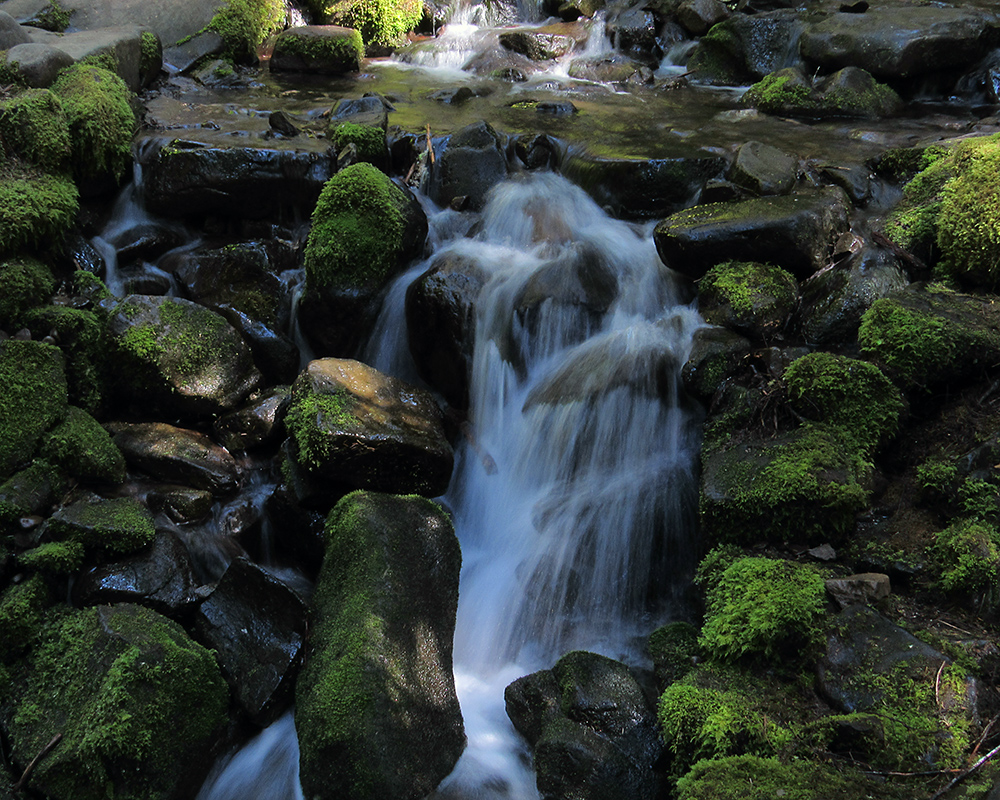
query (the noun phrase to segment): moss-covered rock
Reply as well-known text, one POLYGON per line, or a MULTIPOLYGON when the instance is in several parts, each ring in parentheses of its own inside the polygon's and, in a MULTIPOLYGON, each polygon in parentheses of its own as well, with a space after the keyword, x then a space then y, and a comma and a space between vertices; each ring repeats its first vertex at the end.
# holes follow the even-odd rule
POLYGON ((902 109, 902 101, 893 89, 876 81, 867 71, 853 67, 847 67, 814 84, 797 68, 787 67, 765 77, 747 90, 742 99, 743 104, 772 114, 818 118, 845 117, 879 118, 893 115, 902 109))
POLYGON ((384 131, 378 127, 347 122, 341 122, 332 129, 332 137, 334 145, 338 152, 349 144, 355 144, 359 160, 370 163, 383 169, 388 163, 388 153, 384 131))
POLYGON ((768 340, 781 333, 795 306, 798 296, 798 284, 793 276, 781 268, 756 262, 729 262, 712 267, 699 282, 699 309, 707 322, 724 326, 757 340, 768 340))
MULTIPOLYGON (((26 314, 23 321, 34 337, 40 339, 53 334, 65 357, 69 401, 90 413, 98 411, 105 402, 109 389, 108 341, 102 321, 93 311, 67 306, 50 305, 36 308, 26 314)), ((94 301, 103 299, 98 291, 91 296, 94 301)), ((103 288, 99 279, 93 279, 103 288)))
POLYGON ((33 307, 47 302, 55 289, 55 280, 49 267, 36 259, 26 256, 18 256, 0 260, 0 286, 2 290, 0 297, 0 326, 9 330, 15 330, 23 324, 25 313, 33 307))
POLYGON ((210 652, 192 641, 179 625, 144 607, 123 604, 51 614, 27 662, 24 680, 15 688, 13 713, 4 722, 15 762, 24 766, 59 732, 63 739, 32 771, 29 787, 57 800, 97 800, 108 797, 154 800, 193 795, 211 762, 211 750, 224 723, 229 691, 210 652))
POLYGON ((663 688, 684 677, 693 667, 700 653, 697 629, 688 622, 676 621, 656 629, 650 636, 648 642, 648 650, 652 659, 658 683, 663 688))
POLYGON ((57 96, 49 89, 29 89, 20 93, 0 100, 0 139, 8 155, 15 155, 48 171, 61 171, 66 165, 70 155, 70 131, 66 114, 57 96))
POLYGON ((223 40, 226 54, 237 61, 246 62, 255 62, 258 50, 267 38, 281 29, 285 23, 286 11, 285 4, 280 0, 227 0, 225 4, 209 23, 208 29, 220 35, 223 40))
POLYGON ((338 25, 359 30, 369 54, 381 54, 406 42, 406 34, 414 29, 423 15, 423 6, 420 0, 308 0, 307 4, 324 23, 338 25))
POLYGON ((45 610, 51 603, 49 591, 41 576, 34 575, 21 583, 8 587, 0 596, 0 662, 10 663, 33 645, 41 627, 45 610))
POLYGON ((131 162, 131 143, 136 121, 129 102, 131 95, 124 81, 114 73, 97 66, 79 63, 63 71, 51 90, 59 97, 68 117, 71 137, 73 168, 79 178, 94 178, 107 175, 116 180, 120 179, 131 162))
POLYGON ((944 187, 955 174, 954 162, 950 155, 950 148, 943 146, 935 146, 891 159, 885 169, 908 173, 911 169, 917 174, 911 174, 903 190, 901 201, 887 216, 884 226, 885 235, 898 245, 929 265, 936 261, 939 253, 937 242, 937 219, 940 213, 944 187))
POLYGON ((335 25, 293 27, 281 33, 276 39, 271 61, 271 69, 338 75, 358 71, 365 54, 364 42, 360 33, 356 30, 335 25))
POLYGON ((18 555, 18 562, 22 567, 30 570, 65 575, 72 573, 79 569, 83 562, 85 555, 85 546, 80 542, 70 541, 44 543, 18 555))
POLYGON ((101 548, 112 553, 126 553, 135 551, 151 543, 155 536, 155 528, 152 515, 142 503, 130 497, 105 499, 90 495, 60 509, 45 523, 54 536, 64 540, 79 541, 88 546, 101 548))
POLYGON ((14 253, 26 247, 36 247, 40 249, 62 241, 75 219, 79 206, 79 192, 74 182, 69 177, 48 174, 40 169, 14 158, 0 159, 0 255, 14 253))
POLYGON ((63 468, 66 473, 84 481, 93 481, 117 484, 125 480, 125 459, 107 432, 88 412, 70 405, 63 421, 43 437, 38 454, 50 462, 63 468))
POLYGON ((0 525, 13 526, 21 518, 33 515, 46 515, 54 504, 63 496, 68 486, 68 481, 63 473, 42 459, 35 459, 29 466, 13 475, 0 485, 0 525))
POLYGON ((439 506, 424 498, 356 492, 339 501, 326 522, 327 548, 315 591, 307 657, 296 688, 296 726, 301 744, 300 767, 304 794, 350 798, 396 798, 410 800, 426 797, 451 770, 464 746, 464 733, 452 673, 452 636, 457 604, 460 551, 450 521, 439 506))
POLYGON ((10 339, 0 343, 0 479, 9 476, 17 465, 29 461, 41 436, 64 417, 67 409, 68 400, 62 353, 53 346, 38 342, 10 339))
POLYGON ((755 755, 737 755, 729 757, 699 761, 677 784, 677 800, 770 800, 777 797, 787 800, 856 800, 856 798, 874 796, 896 796, 894 792, 889 794, 881 783, 866 781, 858 774, 845 776, 827 765, 805 761, 784 762, 774 757, 763 757, 755 755))
POLYGON ((940 569, 940 587, 948 592, 976 597, 990 597, 995 602, 1000 594, 1000 534, 995 525, 974 519, 956 522, 937 534, 933 550, 940 569))

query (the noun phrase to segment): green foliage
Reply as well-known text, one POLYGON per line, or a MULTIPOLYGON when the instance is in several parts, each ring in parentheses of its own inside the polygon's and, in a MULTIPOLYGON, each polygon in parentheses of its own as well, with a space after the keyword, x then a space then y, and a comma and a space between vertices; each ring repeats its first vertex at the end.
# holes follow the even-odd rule
POLYGON ((47 174, 38 168, 12 158, 0 161, 0 255, 13 253, 25 248, 33 247, 41 249, 63 240, 68 229, 73 225, 79 206, 79 193, 73 181, 66 177, 47 174))
POLYGON ((957 496, 961 512, 966 515, 984 520, 996 520, 1000 507, 1000 491, 997 486, 986 481, 967 478, 958 487, 957 496))
POLYGON ((916 478, 923 499, 934 502, 945 500, 951 495, 953 486, 956 482, 958 477, 957 465, 951 460, 940 458, 933 458, 926 461, 916 468, 916 478))
POLYGON ((33 258, 26 256, 17 256, 11 258, 0 260, 0 326, 12 331, 23 325, 25 313, 31 308, 48 302, 55 289, 55 279, 47 265, 33 258))
POLYGON ((348 145, 352 143, 356 146, 359 160, 379 166, 385 164, 387 160, 387 150, 385 134, 379 127, 343 122, 337 125, 333 132, 333 137, 334 146, 338 152, 348 145))
POLYGON ((74 171, 81 178, 92 178, 107 174, 116 179, 121 177, 131 162, 131 143, 136 121, 130 105, 130 93, 124 81, 117 75, 102 67, 79 63, 64 70, 51 89, 60 97, 70 125, 74 171))
POLYGON ((71 149, 69 125, 66 114, 57 96, 48 89, 27 89, 21 92, 0 100, 0 138, 6 151, 48 171, 55 172, 62 170, 69 160, 71 149))
POLYGON ((94 418, 81 409, 70 406, 63 422, 43 437, 39 454, 54 464, 61 466, 67 473, 80 479, 119 484, 125 480, 125 462, 124 457, 107 432, 94 418))
POLYGON ((338 63, 353 65, 354 70, 358 68, 365 55, 365 47, 361 34, 356 30, 347 28, 342 35, 332 36, 318 36, 288 35, 281 37, 279 46, 281 54, 297 56, 307 62, 314 61, 321 64, 338 63))
POLYGON ((44 610, 51 603, 47 587, 39 575, 34 575, 22 583, 11 586, 0 596, 0 661, 8 663, 28 649, 32 643, 42 622, 44 610))
POLYGON ((19 555, 17 560, 23 568, 58 574, 69 574, 79 569, 84 559, 85 549, 82 543, 70 541, 68 542, 51 542, 40 545, 19 555))
POLYGON ((159 38, 151 31, 147 30, 143 30, 140 35, 140 46, 141 50, 140 69, 140 75, 145 76, 155 70, 158 71, 162 65, 162 47, 159 38))
POLYGON ((224 39, 226 55, 238 61, 244 62, 256 60, 258 49, 267 38, 281 29, 285 21, 285 7, 282 0, 228 0, 227 5, 219 11, 210 23, 208 29, 217 33, 224 39))
POLYGON ((824 609, 825 591, 823 579, 813 568, 784 561, 753 557, 746 557, 736 561, 723 572, 717 583, 708 587, 706 595, 706 618, 698 643, 713 659, 730 662, 747 656, 762 657, 769 661, 779 660, 814 642, 819 634, 818 622, 824 609))
POLYGON ((285 425, 297 448, 298 462, 309 468, 319 467, 329 459, 335 442, 330 434, 331 430, 357 431, 361 425, 351 411, 356 404, 350 392, 341 388, 330 394, 318 394, 312 393, 293 398, 285 418, 285 425))
POLYGON ((830 767, 820 764, 798 761, 783 763, 776 758, 751 755, 739 755, 723 758, 699 761, 677 784, 677 800, 805 800, 853 800, 874 796, 888 796, 884 787, 879 786, 877 795, 870 794, 860 777, 845 778, 830 767))
POLYGON ((73 290, 76 295, 96 305, 102 300, 109 299, 113 296, 104 283, 98 276, 84 270, 77 270, 73 275, 72 280, 73 290))
POLYGON ((788 390, 789 402, 798 414, 806 418, 837 426, 848 432, 855 440, 863 453, 869 454, 896 432, 899 415, 904 406, 899 391, 874 364, 825 352, 814 352, 799 358, 790 365, 783 377, 788 390))
POLYGON ((936 535, 933 552, 940 567, 940 585, 945 591, 972 595, 989 595, 997 597, 1000 586, 1000 532, 995 525, 975 519, 956 522, 936 535))
POLYGON ((367 48, 381 50, 398 46, 405 43, 407 34, 418 24, 423 14, 423 4, 418 0, 310 0, 310 6, 328 23, 355 29, 359 31, 367 48))

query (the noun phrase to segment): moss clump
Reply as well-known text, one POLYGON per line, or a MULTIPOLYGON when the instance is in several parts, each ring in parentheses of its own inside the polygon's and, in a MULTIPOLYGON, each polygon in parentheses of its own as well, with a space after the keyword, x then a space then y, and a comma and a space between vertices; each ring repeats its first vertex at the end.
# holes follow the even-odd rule
POLYGON ((256 59, 258 49, 267 38, 281 29, 285 22, 285 6, 282 0, 228 0, 226 6, 220 10, 208 25, 208 29, 218 33, 224 41, 226 55, 237 61, 244 62, 252 61, 256 59))
POLYGON ((23 582, 10 587, 0 597, 0 661, 9 663, 28 649, 32 644, 41 626, 45 609, 49 606, 51 601, 47 587, 39 575, 35 575, 23 582))
POLYGON ((131 162, 131 143, 136 121, 130 105, 130 92, 122 79, 112 72, 99 66, 78 63, 64 70, 51 89, 58 95, 67 114, 70 127, 74 170, 79 177, 90 178, 106 175, 118 180, 131 162))
POLYGON ((70 23, 71 12, 62 7, 58 0, 51 0, 51 2, 40 11, 30 20, 24 24, 52 32, 61 33, 69 27, 70 23))
POLYGON ((282 55, 295 56, 314 66, 334 64, 351 65, 351 69, 359 69, 361 61, 365 55, 365 46, 361 34, 356 30, 347 28, 343 35, 329 36, 285 35, 276 42, 276 51, 282 55))
POLYGON ((38 453, 54 464, 61 466, 67 473, 79 479, 118 484, 125 480, 125 462, 124 457, 107 432, 94 418, 81 409, 70 406, 64 420, 49 433, 44 436, 38 453))
POLYGON ((810 88, 803 84, 800 73, 793 68, 786 68, 768 75, 750 87, 743 96, 742 102, 745 106, 757 108, 768 113, 779 113, 793 107, 803 110, 810 109, 815 105, 810 88))
MULTIPOLYGON (((940 568, 939 584, 944 591, 975 596, 989 596, 996 597, 1000 588, 1000 532, 995 525, 975 519, 956 522, 936 535, 933 551, 940 568)), ((996 488, 992 486, 993 506, 996 507, 996 488)))
POLYGON ((341 123, 334 129, 332 138, 335 147, 338 152, 349 144, 356 145, 359 160, 379 166, 385 164, 387 160, 387 151, 385 133, 378 127, 348 123, 341 123))
MULTIPOLYGON (((859 776, 846 778, 830 767, 820 764, 798 761, 783 763, 776 758, 751 755, 739 755, 723 758, 699 761, 677 784, 677 800, 796 800, 855 800, 862 797, 874 796, 859 776)), ((878 786, 878 796, 885 796, 884 787, 878 786)))
POLYGON ((23 763, 42 749, 56 732, 64 735, 59 747, 37 765, 29 786, 50 796, 95 800, 107 797, 157 800, 184 795, 180 790, 186 772, 205 758, 224 722, 229 692, 210 651, 192 641, 178 624, 140 606, 126 604, 57 613, 46 623, 29 661, 26 684, 16 690, 16 709, 8 729, 15 757, 23 763))
POLYGON ((708 588, 706 596, 706 619, 699 638, 699 645, 716 660, 732 661, 749 656, 773 660, 799 652, 801 648, 814 642, 819 634, 818 621, 824 609, 825 591, 823 579, 814 569, 785 561, 754 557, 746 557, 736 561, 724 571, 717 582, 708 588))
POLYGON ((743 104, 769 113, 821 118, 836 117, 853 117, 876 118, 896 113, 902 106, 901 98, 889 87, 876 81, 871 75, 862 69, 851 67, 839 71, 813 87, 812 82, 793 66, 770 74, 747 90, 742 99, 743 104))
POLYGON ((305 266, 307 283, 311 289, 365 287, 383 284, 399 264, 401 253, 400 243, 405 235, 406 224, 403 211, 408 199, 384 174, 370 164, 360 163, 351 166, 334 175, 324 186, 312 216, 312 224, 305 250, 305 266))
POLYGON ((369 50, 385 50, 405 43, 407 33, 413 30, 423 17, 423 6, 420 0, 332 0, 308 0, 309 7, 328 24, 334 24, 358 30, 369 50))
POLYGON ((65 477, 50 464, 41 459, 35 459, 29 466, 13 475, 0 486, 0 524, 7 525, 14 524, 19 518, 35 514, 47 514, 59 497, 63 496, 67 487, 65 477))
POLYGON ((101 279, 97 276, 84 270, 77 270, 72 276, 72 287, 75 295, 95 305, 103 300, 113 298, 112 294, 101 279))
POLYGON ((319 467, 328 460, 332 452, 333 441, 327 432, 332 429, 355 431, 360 428, 360 422, 351 412, 357 403, 346 389, 338 389, 331 394, 310 394, 293 399, 285 419, 285 425, 296 445, 299 463, 312 468, 319 467))
POLYGON ((158 71, 162 65, 162 47, 159 38, 151 31, 145 30, 140 33, 140 75, 144 77, 158 71))
MULTIPOLYGON (((59 306, 47 306, 34 310, 25 316, 24 323, 36 338, 41 338, 53 332, 66 358, 69 401, 92 414, 101 407, 107 388, 107 356, 108 344, 103 324, 94 312, 83 309, 59 306)), ((96 282, 93 298, 99 299, 103 285, 98 279, 94 278, 96 282)))
POLYGON ((863 453, 869 454, 896 432, 899 416, 903 408, 903 402, 898 390, 874 364, 824 352, 814 352, 793 361, 782 377, 787 387, 789 402, 798 414, 806 418, 837 426, 848 432, 855 440, 863 453))
POLYGON ((52 532, 63 539, 80 541, 87 545, 99 547, 114 553, 126 553, 135 551, 151 543, 155 537, 154 519, 144 505, 129 497, 106 499, 96 498, 90 501, 82 501, 62 509, 50 518, 48 524, 52 532))
POLYGON ((82 543, 70 541, 68 542, 51 542, 40 545, 19 555, 17 560, 23 568, 58 574, 69 574, 79 569, 84 559, 85 549, 82 543))
POLYGON ((23 324, 25 313, 31 308, 47 302, 55 289, 55 280, 49 267, 36 259, 25 256, 17 256, 0 261, 0 326, 10 330, 15 330, 23 324))
POLYGON ((745 334, 766 338, 780 333, 787 318, 794 308, 798 295, 798 284, 792 275, 779 267, 757 262, 725 262, 709 269, 699 283, 699 300, 703 315, 708 323, 726 326, 745 334))
POLYGON ((61 171, 68 162, 71 150, 70 133, 67 116, 57 96, 49 89, 28 89, 7 98, 0 99, 0 138, 8 155, 15 155, 48 171, 61 171))
POLYGON ((683 678, 693 667, 700 650, 698 643, 698 632, 689 622, 677 621, 658 628, 649 636, 648 649, 653 662, 658 682, 663 686, 667 686, 683 678))
POLYGON ((37 168, 12 157, 0 162, 0 255, 13 253, 25 248, 43 248, 62 241, 75 219, 79 206, 79 194, 75 183, 67 177, 48 174, 37 168))

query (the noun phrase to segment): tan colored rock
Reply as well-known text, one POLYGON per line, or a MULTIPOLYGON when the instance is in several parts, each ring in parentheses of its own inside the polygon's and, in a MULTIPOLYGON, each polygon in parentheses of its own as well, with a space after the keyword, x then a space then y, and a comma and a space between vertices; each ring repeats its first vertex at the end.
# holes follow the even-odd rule
POLYGON ((841 608, 856 604, 872 605, 876 602, 889 596, 891 592, 889 576, 879 573, 862 573, 836 579, 830 579, 825 582, 825 587, 828 593, 834 598, 841 608))

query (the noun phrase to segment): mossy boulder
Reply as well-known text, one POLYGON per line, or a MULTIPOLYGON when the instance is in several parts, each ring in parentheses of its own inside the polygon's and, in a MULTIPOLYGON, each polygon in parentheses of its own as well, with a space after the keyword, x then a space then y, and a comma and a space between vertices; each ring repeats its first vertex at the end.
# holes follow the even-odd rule
POLYGON ((193 796, 212 761, 212 750, 224 725, 229 691, 210 652, 192 641, 179 625, 142 606, 124 604, 79 610, 64 610, 50 613, 12 691, 12 710, 3 721, 14 762, 23 768, 59 733, 63 739, 33 770, 27 787, 57 800, 100 800, 112 793, 117 798, 153 800, 193 796))
POLYGON ((359 71, 365 54, 365 47, 361 34, 352 28, 335 25, 297 27, 286 29, 276 38, 270 66, 272 70, 304 72, 332 75, 339 75, 359 71))
POLYGON ((47 515, 56 502, 63 497, 69 484, 67 477, 60 471, 42 459, 35 459, 28 466, 14 474, 0 485, 0 526, 15 526, 20 518, 36 515, 42 516, 47 515))
POLYGON ((940 213, 944 187, 956 173, 954 160, 950 147, 938 145, 920 151, 890 152, 888 159, 890 163, 882 169, 905 170, 909 176, 900 202, 885 219, 884 228, 886 236, 898 245, 928 265, 933 264, 939 256, 937 240, 938 233, 937 220, 940 213))
POLYGON ((325 23, 354 29, 361 33, 368 55, 382 55, 394 48, 406 43, 406 34, 415 28, 423 16, 423 6, 420 0, 308 0, 307 4, 317 17, 325 23))
POLYGON ((38 454, 51 463, 59 466, 68 474, 80 480, 119 484, 125 480, 125 460, 119 448, 115 445, 107 431, 87 412, 74 406, 68 406, 64 420, 44 436, 38 454))
POLYGON ((55 289, 55 279, 49 267, 36 259, 28 256, 14 256, 0 261, 0 284, 2 291, 0 298, 0 327, 13 331, 21 326, 27 311, 48 301, 55 289))
POLYGON ((908 390, 973 379, 1000 359, 1000 312, 992 298, 960 294, 933 284, 929 286, 916 285, 876 301, 862 318, 858 339, 862 355, 880 364, 887 375, 903 388, 908 390))
POLYGON ((349 145, 353 145, 356 149, 358 160, 372 164, 382 170, 388 167, 389 155, 386 143, 385 131, 378 126, 361 125, 348 122, 341 122, 332 128, 332 137, 335 149, 339 152, 349 145))
POLYGON ((736 755, 700 761, 677 782, 677 800, 768 800, 779 797, 789 800, 848 800, 877 795, 886 797, 884 783, 867 780, 860 774, 844 774, 827 765, 808 761, 782 761, 775 757, 765 757, 754 755, 736 755))
POLYGON ((130 105, 130 92, 123 80, 115 74, 101 67, 80 63, 65 70, 53 85, 52 90, 60 99, 66 112, 70 128, 73 167, 76 175, 83 179, 109 177, 116 181, 123 177, 127 166, 131 164, 131 144, 136 125, 135 116, 130 105))
POLYGON ((114 553, 127 553, 135 551, 151 543, 155 535, 153 517, 145 506, 134 498, 126 497, 106 499, 93 495, 86 495, 61 508, 47 520, 46 525, 53 537, 63 540, 79 541, 88 546, 114 553))
POLYGON ((151 408, 186 419, 201 418, 237 408, 263 380, 254 364, 250 350, 237 332, 221 315, 187 300, 153 296, 131 295, 119 301, 111 300, 102 302, 102 310, 107 316, 111 349, 118 361, 117 389, 125 402, 146 409, 151 408))
POLYGON ((747 90, 742 99, 744 105, 772 114, 816 118, 846 117, 881 118, 898 113, 902 108, 902 100, 893 89, 876 81, 869 73, 855 67, 846 67, 815 83, 796 68, 788 67, 767 76, 747 90))
POLYGON ((68 397, 63 356, 54 346, 38 342, 9 339, 0 343, 0 478, 7 478, 18 465, 30 461, 43 434, 64 418, 67 411, 68 397))
MULTIPOLYGON (((11 663, 32 647, 41 629, 45 611, 53 603, 46 583, 41 575, 33 575, 22 582, 8 587, 0 596, 0 662, 11 663)), ((6 706, 5 702, 0 705, 0 709, 6 706)))
POLYGON ((729 261, 709 269, 699 283, 699 309, 707 323, 724 326, 755 340, 769 340, 781 334, 798 300, 798 284, 793 276, 779 267, 757 262, 735 262, 729 261))
POLYGON ((967 519, 954 522, 935 536, 933 553, 940 572, 939 585, 945 591, 956 595, 987 599, 994 605, 1000 600, 1000 532, 994 524, 976 519, 967 519))
POLYGON ((226 54, 233 59, 243 62, 252 63, 256 61, 259 49, 266 39, 285 26, 286 6, 281 0, 226 0, 206 28, 222 37, 226 54))
POLYGON ((689 622, 675 621, 656 629, 650 636, 648 642, 648 650, 653 663, 655 674, 660 688, 665 688, 683 677, 692 669, 700 654, 698 643, 698 630, 689 622))
POLYGON ((793 53, 801 28, 799 14, 787 11, 772 11, 755 14, 735 14, 713 26, 699 41, 698 46, 688 62, 688 69, 695 71, 699 80, 725 85, 745 85, 785 66, 789 53, 793 53))
POLYGON ((752 350, 752 344, 749 339, 721 326, 712 326, 697 329, 694 334, 688 360, 683 366, 681 375, 685 388, 694 396, 705 403, 712 399, 725 379, 736 371, 752 350))
POLYGON ((71 177, 46 173, 41 169, 11 157, 0 159, 0 255, 11 254, 28 247, 42 249, 62 241, 73 224, 79 207, 79 192, 71 177))
POLYGON ((296 689, 296 726, 300 743, 300 775, 305 796, 414 800, 427 796, 452 769, 464 747, 464 731, 452 673, 452 639, 456 614, 461 553, 449 519, 439 506, 424 498, 357 492, 342 499, 326 519, 326 551, 313 598, 307 655, 296 689))
POLYGON ((339 172, 325 184, 312 216, 312 226, 307 240, 304 259, 307 289, 300 308, 301 322, 307 334, 324 353, 344 357, 353 356, 356 348, 375 322, 378 294, 405 266, 408 261, 421 253, 427 233, 427 219, 415 199, 394 184, 386 175, 370 164, 357 163, 339 172))
POLYGON ((28 89, 0 100, 0 138, 6 151, 48 171, 58 172, 68 164, 71 148, 70 132, 67 116, 57 96, 48 89, 28 89))

